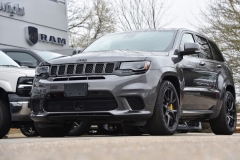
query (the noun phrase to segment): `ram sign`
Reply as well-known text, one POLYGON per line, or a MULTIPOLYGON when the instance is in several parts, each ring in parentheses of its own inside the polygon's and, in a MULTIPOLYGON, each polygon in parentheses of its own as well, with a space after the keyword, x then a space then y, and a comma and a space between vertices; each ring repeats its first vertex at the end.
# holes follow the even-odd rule
POLYGON ((35 45, 38 41, 50 43, 58 45, 66 45, 66 39, 58 37, 53 36, 51 35, 49 36, 45 34, 40 33, 39 35, 38 30, 38 29, 34 27, 30 26, 26 27, 26 38, 29 44, 31 45, 35 45))

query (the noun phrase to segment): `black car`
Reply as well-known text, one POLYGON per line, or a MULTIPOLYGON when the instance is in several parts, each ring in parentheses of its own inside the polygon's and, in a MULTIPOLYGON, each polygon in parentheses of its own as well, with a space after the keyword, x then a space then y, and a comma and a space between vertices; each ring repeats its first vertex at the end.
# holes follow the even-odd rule
POLYGON ((131 135, 140 135, 145 131, 152 135, 171 135, 175 133, 179 122, 185 122, 206 121, 210 123, 212 129, 215 134, 224 134, 228 135, 233 134, 236 127, 235 88, 231 70, 227 64, 221 52, 215 43, 210 39, 201 34, 183 29, 162 29, 160 30, 152 30, 136 31, 112 34, 101 37, 85 49, 83 53, 68 57, 54 59, 40 64, 36 69, 36 75, 34 81, 34 85, 31 92, 31 106, 32 112, 30 117, 35 121, 36 128, 41 136, 65 136, 70 130, 73 122, 78 120, 89 121, 96 123, 120 123, 125 133, 131 135), (210 78, 201 78, 208 76, 210 78))

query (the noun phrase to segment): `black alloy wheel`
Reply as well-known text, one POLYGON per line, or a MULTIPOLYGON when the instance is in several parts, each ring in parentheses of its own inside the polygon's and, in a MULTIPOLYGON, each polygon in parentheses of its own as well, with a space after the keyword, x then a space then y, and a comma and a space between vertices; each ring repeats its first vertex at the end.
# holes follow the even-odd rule
POLYGON ((152 135, 173 135, 175 132, 177 128, 179 120, 179 115, 180 111, 179 106, 179 102, 178 95, 174 86, 170 81, 163 81, 161 84, 158 95, 155 105, 152 117, 148 120, 146 127, 147 128, 147 132, 152 135))
POLYGON ((35 128, 33 124, 32 125, 30 124, 25 124, 27 125, 23 125, 20 127, 20 131, 23 132, 21 133, 27 137, 35 137, 39 136, 39 135, 35 128))
POLYGON ((172 128, 178 124, 177 117, 178 116, 177 113, 178 112, 176 107, 177 105, 177 96, 178 95, 174 94, 174 90, 172 88, 168 87, 165 91, 163 103, 163 109, 164 117, 166 125, 170 128, 172 128))
POLYGON ((236 110, 235 99, 232 94, 231 92, 227 91, 226 92, 224 96, 222 107, 220 112, 217 118, 210 120, 210 125, 213 132, 214 133, 218 135, 232 135, 234 132, 236 128, 237 120, 236 110))
POLYGON ((236 117, 235 101, 234 100, 232 97, 228 97, 227 100, 227 105, 226 103, 227 108, 226 106, 227 112, 227 121, 230 128, 231 128, 235 127, 236 117))

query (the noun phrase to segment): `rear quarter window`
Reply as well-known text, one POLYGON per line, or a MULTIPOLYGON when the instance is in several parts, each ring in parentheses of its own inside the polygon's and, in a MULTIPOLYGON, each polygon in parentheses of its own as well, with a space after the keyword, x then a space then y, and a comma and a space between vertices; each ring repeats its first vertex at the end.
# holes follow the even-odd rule
POLYGON ((222 62, 224 62, 224 59, 219 48, 218 47, 213 41, 209 41, 209 44, 211 48, 213 55, 214 60, 222 62))

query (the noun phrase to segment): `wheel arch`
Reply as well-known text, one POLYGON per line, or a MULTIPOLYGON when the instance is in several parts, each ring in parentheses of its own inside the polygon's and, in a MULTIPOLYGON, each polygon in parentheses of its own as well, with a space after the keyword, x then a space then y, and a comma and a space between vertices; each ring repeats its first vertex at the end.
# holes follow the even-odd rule
POLYGON ((2 99, 8 103, 9 101, 7 92, 2 88, 0 86, 0 99, 2 99))
POLYGON ((177 74, 178 73, 172 72, 167 72, 163 74, 160 80, 159 86, 160 88, 160 85, 164 79, 165 80, 170 81, 174 86, 176 90, 178 95, 179 103, 180 105, 181 100, 181 96, 180 85, 179 80, 177 74))
POLYGON ((236 99, 236 95, 234 86, 230 84, 226 85, 226 86, 225 90, 231 92, 234 97, 235 101, 236 99))

